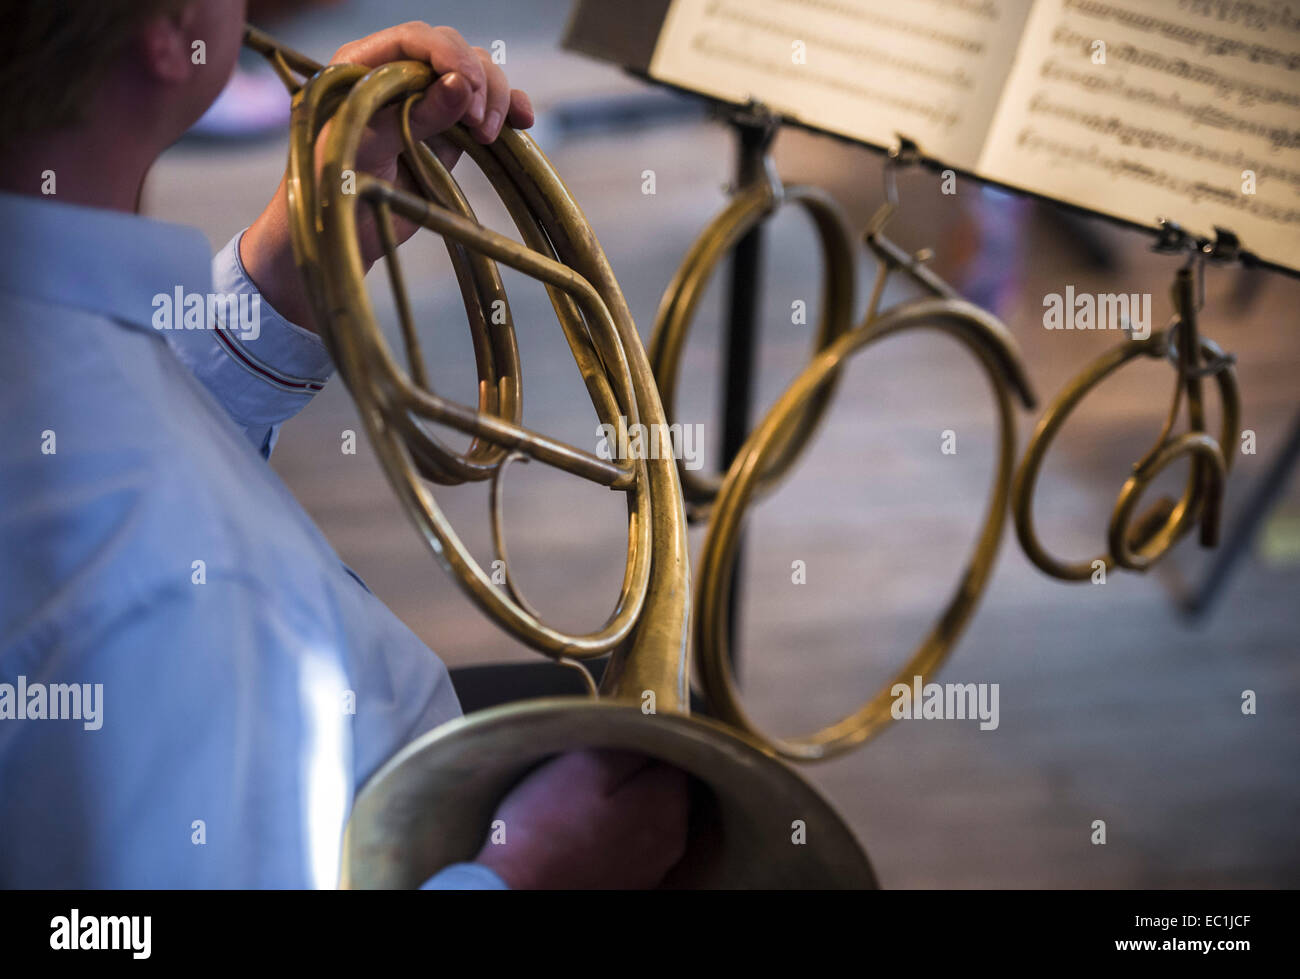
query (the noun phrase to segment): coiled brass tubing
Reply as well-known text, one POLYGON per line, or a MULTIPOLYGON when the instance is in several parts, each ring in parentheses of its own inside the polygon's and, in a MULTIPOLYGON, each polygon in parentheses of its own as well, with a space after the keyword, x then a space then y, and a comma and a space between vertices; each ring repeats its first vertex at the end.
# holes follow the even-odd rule
POLYGON ((693 244, 661 302, 649 354, 671 419, 677 371, 688 328, 711 272, 736 243, 784 202, 799 203, 814 218, 824 257, 821 317, 812 360, 773 405, 745 443, 722 480, 699 478, 682 468, 680 476, 694 515, 710 516, 697 573, 695 644, 700 685, 713 713, 788 759, 809 760, 829 758, 867 740, 890 720, 892 683, 930 674, 945 660, 977 605, 995 562, 1005 518, 1015 460, 1013 393, 1029 408, 1035 402, 1016 344, 1003 324, 990 314, 959 298, 947 284, 883 236, 883 228, 898 205, 891 169, 898 161, 892 156, 886 170, 887 200, 871 223, 865 239, 880 264, 863 324, 851 330, 855 260, 844 218, 825 194, 805 188, 781 188, 769 160, 763 178, 742 189, 693 244), (741 530, 749 504, 786 474, 811 439, 830 401, 844 361, 882 339, 915 329, 936 330, 956 339, 976 358, 990 382, 998 412, 999 454, 990 500, 972 557, 945 609, 894 680, 854 713, 813 734, 782 739, 762 733, 744 711, 731 667, 728 601, 741 530), (930 296, 880 313, 878 308, 887 278, 899 271, 930 296))
POLYGON ((1100 564, 1107 572, 1116 566, 1139 572, 1152 568, 1198 522, 1202 546, 1211 547, 1217 544, 1226 476, 1232 464, 1232 452, 1222 448, 1235 446, 1240 432, 1240 397, 1231 358, 1210 340, 1198 336, 1196 289, 1192 267, 1180 269, 1173 290, 1177 313, 1171 327, 1115 347, 1091 363, 1066 386, 1038 423, 1012 487, 1012 503, 1018 540, 1029 559, 1045 573, 1068 582, 1092 580, 1100 564), (1041 467, 1052 442, 1070 414, 1091 390, 1125 365, 1141 357, 1174 360, 1177 373, 1170 410, 1152 449, 1137 463, 1119 493, 1106 534, 1106 549, 1090 559, 1071 562, 1053 556, 1039 541, 1033 517, 1033 499, 1041 467), (1161 498, 1135 519, 1133 515, 1142 493, 1168 464, 1186 455, 1192 462, 1181 499, 1161 498), (1214 376, 1219 391, 1222 415, 1219 441, 1206 434, 1202 382, 1206 375, 1214 376), (1184 400, 1188 407, 1190 430, 1177 438, 1171 435, 1184 400))

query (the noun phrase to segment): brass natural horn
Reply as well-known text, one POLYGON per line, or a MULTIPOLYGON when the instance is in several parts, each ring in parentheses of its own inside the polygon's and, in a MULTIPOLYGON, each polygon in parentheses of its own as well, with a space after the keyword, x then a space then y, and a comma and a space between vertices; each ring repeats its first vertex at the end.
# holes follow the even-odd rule
MULTIPOLYGON (((408 745, 376 773, 357 796, 346 832, 343 883, 353 887, 416 887, 447 863, 472 859, 486 837, 494 807, 520 776, 549 755, 584 746, 623 748, 666 760, 698 778, 709 798, 682 862, 671 875, 672 886, 871 887, 876 880, 866 855, 838 814, 764 745, 720 723, 689 715, 690 573, 681 487, 672 458, 608 460, 527 429, 520 423, 520 380, 513 330, 492 328, 491 303, 503 299, 497 262, 544 283, 601 423, 665 425, 663 406, 631 316, 608 262, 583 213, 541 150, 527 135, 507 127, 491 146, 482 146, 460 127, 446 133, 483 172, 506 206, 525 245, 483 227, 434 153, 410 137, 409 109, 436 77, 429 64, 402 61, 372 69, 345 64, 323 67, 249 27, 246 42, 268 58, 294 94, 287 182, 295 254, 325 342, 352 396, 387 477, 435 556, 487 616, 520 641, 570 667, 610 654, 597 698, 567 697, 525 701, 476 713, 440 727, 408 745), (624 493, 628 508, 627 568, 619 599, 604 626, 589 634, 567 634, 539 621, 512 581, 498 587, 469 553, 439 508, 427 484, 500 478, 504 466, 518 454, 624 493), (395 214, 417 223, 447 240, 474 334, 480 381, 480 404, 472 409, 433 394, 425 379, 390 222, 395 214), (383 240, 409 364, 402 369, 385 342, 367 294, 357 230, 362 207, 370 209, 383 240), (396 105, 404 121, 406 165, 418 194, 354 170, 364 127, 379 110, 396 105), (474 438, 470 449, 457 455, 432 438, 425 423, 436 422, 474 438), (355 194, 343 191, 348 174, 355 174, 355 194)), ((493 505, 494 537, 503 562, 498 505, 493 505)))
POLYGON ((948 284, 883 235, 885 226, 898 207, 894 171, 903 161, 895 150, 885 168, 886 201, 872 219, 864 239, 877 260, 876 277, 862 322, 852 327, 856 257, 844 216, 828 195, 809 187, 783 186, 768 155, 753 181, 740 188, 695 240, 661 300, 651 344, 651 361, 671 412, 678 362, 693 317, 712 272, 743 236, 787 203, 799 205, 813 220, 822 250, 821 317, 811 360, 766 413, 740 449, 722 479, 706 479, 679 466, 694 517, 709 519, 698 568, 694 632, 700 687, 712 713, 786 759, 805 761, 829 759, 865 742, 890 724, 893 686, 919 675, 928 680, 947 658, 976 609, 990 579, 1000 545, 1015 464, 1015 401, 1031 409, 1036 401, 1014 337, 995 316, 962 299, 948 284), (890 336, 922 329, 939 331, 962 343, 988 378, 997 414, 998 452, 988 504, 968 564, 933 625, 892 679, 851 713, 817 731, 789 738, 764 733, 744 708, 732 670, 730 596, 741 533, 750 503, 785 476, 817 431, 845 362, 890 336), (881 311, 880 305, 888 279, 900 272, 927 295, 881 311))

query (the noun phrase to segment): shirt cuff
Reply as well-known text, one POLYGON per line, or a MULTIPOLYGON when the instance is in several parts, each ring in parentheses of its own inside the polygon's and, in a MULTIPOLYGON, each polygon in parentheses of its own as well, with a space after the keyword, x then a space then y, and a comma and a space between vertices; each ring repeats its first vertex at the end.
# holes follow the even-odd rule
POLYGON ((485 866, 475 863, 459 863, 446 867, 423 885, 421 890, 509 890, 508 886, 500 876, 485 866))
POLYGON ((177 354, 263 454, 268 457, 280 424, 296 414, 320 391, 333 372, 333 365, 322 341, 315 334, 285 319, 260 295, 238 256, 242 230, 214 257, 212 268, 214 296, 250 296, 248 303, 215 304, 215 322, 206 330, 169 332, 168 339, 177 354), (238 316, 228 315, 238 309, 238 316))

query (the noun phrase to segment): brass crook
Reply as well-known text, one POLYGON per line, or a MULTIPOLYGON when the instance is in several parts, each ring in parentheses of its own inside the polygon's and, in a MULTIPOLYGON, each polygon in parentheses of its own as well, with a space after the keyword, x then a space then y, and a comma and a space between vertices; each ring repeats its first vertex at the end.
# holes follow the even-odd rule
POLYGON ((1217 546, 1226 476, 1233 458, 1222 447, 1234 445, 1239 433, 1240 401, 1233 365, 1236 359, 1199 334, 1198 313, 1203 304, 1203 263, 1210 249, 1190 239, 1176 224, 1163 221, 1155 250, 1169 253, 1187 251, 1189 257, 1176 274, 1172 292, 1175 314, 1168 327, 1143 339, 1132 339, 1102 355, 1071 381, 1039 421, 1015 479, 1012 500, 1017 535, 1028 558, 1047 574, 1066 580, 1090 580, 1099 561, 1108 570, 1115 565, 1144 572, 1166 554, 1195 523, 1203 547, 1217 546), (1136 464, 1120 491, 1107 531, 1107 551, 1092 560, 1068 563, 1049 554, 1038 539, 1033 523, 1032 500, 1038 475, 1049 445, 1070 413, 1095 386, 1126 363, 1140 356, 1170 359, 1177 373, 1171 406, 1154 445, 1136 464), (1162 498, 1137 518, 1133 516, 1139 497, 1165 467, 1186 454, 1192 464, 1181 500, 1162 498), (1223 415, 1219 441, 1206 432, 1202 380, 1213 376, 1219 388, 1223 415), (1171 436, 1186 397, 1190 431, 1178 437, 1171 436))
MULTIPOLYGON (((779 121, 759 103, 751 102, 738 117, 743 124, 760 130, 761 168, 742 187, 731 189, 731 199, 695 239, 660 300, 647 352, 668 420, 675 421, 681 362, 688 335, 712 275, 745 236, 785 207, 800 210, 812 221, 822 259, 820 317, 813 342, 812 357, 821 353, 852 328, 856 284, 856 263, 852 232, 846 215, 829 194, 810 186, 783 185, 769 149, 779 121)), ((832 398, 835 386, 833 379, 810 400, 782 437, 780 449, 772 453, 760 487, 765 492, 778 484, 812 439, 832 398)), ((679 475, 691 522, 708 520, 725 475, 695 472, 679 462, 679 475)))

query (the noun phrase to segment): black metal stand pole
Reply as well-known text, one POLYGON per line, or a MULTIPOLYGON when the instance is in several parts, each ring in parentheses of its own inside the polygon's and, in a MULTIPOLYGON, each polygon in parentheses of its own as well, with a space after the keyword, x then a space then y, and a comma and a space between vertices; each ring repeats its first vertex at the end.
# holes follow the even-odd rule
MULTIPOLYGON (((1222 592, 1235 566, 1249 548, 1259 527, 1286 486, 1289 476, 1300 460, 1300 413, 1293 420, 1281 448, 1267 470, 1254 487, 1238 518, 1238 522, 1222 545, 1206 577, 1184 603, 1184 610, 1194 618, 1206 613, 1222 592)), ((1236 446, 1224 446, 1225 451, 1236 451, 1236 446)))
MULTIPOLYGON (((760 301, 759 271, 762 257, 763 228, 760 224, 738 242, 731 258, 727 325, 724 344, 725 374, 722 395, 722 438, 719 465, 724 472, 729 468, 749 434, 754 396, 754 379, 756 371, 756 316, 760 301)), ((738 140, 736 186, 744 186, 761 177, 768 148, 774 133, 774 125, 770 116, 759 108, 735 115, 733 124, 738 140)), ((744 544, 743 539, 738 548, 728 603, 731 666, 739 678, 739 627, 744 544)))

